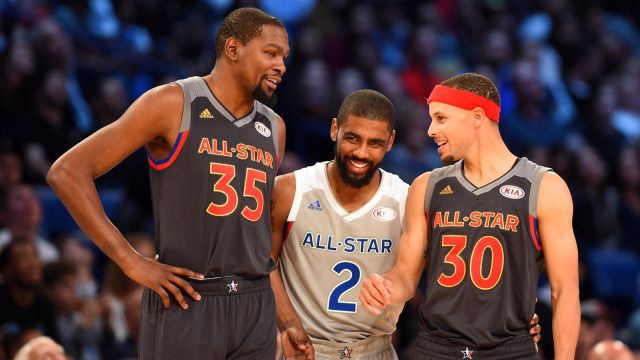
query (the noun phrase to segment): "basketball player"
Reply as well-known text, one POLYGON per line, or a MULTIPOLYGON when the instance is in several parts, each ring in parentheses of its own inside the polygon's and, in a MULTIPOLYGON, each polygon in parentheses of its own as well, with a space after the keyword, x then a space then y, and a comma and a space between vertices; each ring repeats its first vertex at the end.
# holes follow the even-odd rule
POLYGON ((319 163, 292 173, 277 177, 271 204, 274 242, 272 258, 279 260, 277 269, 272 274, 272 286, 276 295, 279 328, 282 332, 283 355, 288 358, 327 359, 345 358, 358 359, 398 359, 391 343, 391 337, 403 305, 388 306, 378 315, 371 314, 360 306, 357 301, 358 289, 366 274, 373 272, 384 272, 392 267, 401 234, 405 200, 409 186, 398 177, 379 168, 394 139, 395 110, 392 104, 384 95, 372 90, 361 90, 348 95, 342 103, 337 116, 331 123, 331 137, 336 143, 334 161, 319 163))
POLYGON ((455 164, 423 174, 414 181, 409 191, 406 206, 405 230, 400 241, 394 267, 381 275, 374 272, 365 280, 359 298, 366 308, 376 314, 390 306, 402 304, 413 296, 424 265, 428 264, 427 287, 420 308, 420 327, 414 359, 537 359, 536 346, 527 334, 528 320, 534 312, 536 288, 544 259, 552 291, 554 344, 556 359, 573 359, 579 329, 580 309, 578 295, 577 250, 571 225, 572 203, 568 188, 558 175, 524 158, 517 158, 504 145, 498 129, 500 98, 497 89, 489 79, 477 74, 467 73, 449 79, 434 88, 428 100, 432 122, 427 133, 437 142, 442 161, 446 164, 462 159, 455 164))
POLYGON ((193 77, 155 88, 142 95, 118 121, 101 129, 63 155, 52 167, 47 179, 84 232, 133 279, 146 286, 142 304, 139 359, 263 359, 276 352, 275 302, 268 275, 275 266, 270 257, 271 245, 269 209, 266 203, 270 197, 280 154, 284 151, 285 130, 283 120, 262 103, 269 103, 285 71, 284 58, 289 54, 288 35, 280 21, 258 9, 242 8, 232 12, 223 21, 216 35, 216 63, 211 73, 203 77, 193 77), (105 216, 93 181, 143 145, 148 152, 158 260, 140 257, 105 216))

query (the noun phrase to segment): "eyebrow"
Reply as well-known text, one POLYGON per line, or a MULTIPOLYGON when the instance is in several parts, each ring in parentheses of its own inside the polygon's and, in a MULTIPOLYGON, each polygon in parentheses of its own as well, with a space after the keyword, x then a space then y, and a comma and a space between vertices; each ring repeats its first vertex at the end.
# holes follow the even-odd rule
MULTIPOLYGON (((267 43, 266 45, 267 47, 271 47, 275 48, 280 51, 284 51, 284 50, 280 45, 273 43, 267 43)), ((289 52, 287 52, 285 56, 289 54, 290 50, 289 52)))
MULTIPOLYGON (((351 135, 358 138, 359 139, 361 139, 363 137, 358 134, 352 131, 349 131, 345 132, 345 135, 351 135)), ((380 142, 386 142, 386 140, 381 138, 372 138, 374 139, 369 139, 369 141, 380 142)))

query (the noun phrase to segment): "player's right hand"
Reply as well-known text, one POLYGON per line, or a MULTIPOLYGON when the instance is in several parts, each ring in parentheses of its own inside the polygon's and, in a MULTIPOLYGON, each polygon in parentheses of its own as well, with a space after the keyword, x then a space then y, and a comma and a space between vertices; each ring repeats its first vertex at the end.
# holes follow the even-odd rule
POLYGON ((131 265, 121 267, 126 275, 137 282, 151 289, 160 295, 166 309, 170 307, 170 292, 175 297, 179 304, 183 309, 187 309, 188 306, 182 294, 181 289, 197 301, 201 300, 201 295, 195 291, 189 283, 183 278, 186 277, 204 279, 204 275, 188 269, 170 266, 159 262, 155 259, 147 258, 138 255, 131 265))
POLYGON ((315 358, 314 350, 310 339, 303 327, 293 325, 281 333, 281 345, 285 360, 314 360, 315 358))
POLYGON ((359 295, 359 299, 366 309, 377 315, 381 314, 380 309, 386 308, 386 306, 390 304, 390 296, 393 291, 392 282, 380 275, 373 272, 368 278, 364 280, 362 289, 359 295))

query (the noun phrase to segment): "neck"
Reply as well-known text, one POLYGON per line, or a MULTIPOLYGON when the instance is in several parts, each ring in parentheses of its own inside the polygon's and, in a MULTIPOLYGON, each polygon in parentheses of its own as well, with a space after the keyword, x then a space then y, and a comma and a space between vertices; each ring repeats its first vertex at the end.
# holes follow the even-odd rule
POLYGON ((237 118, 243 117, 252 110, 254 103, 254 97, 251 91, 243 88, 242 85, 234 75, 231 69, 217 62, 216 65, 210 74, 204 77, 209 87, 215 96, 225 107, 231 114, 237 118))
POLYGON ((463 156, 465 177, 475 185, 479 187, 487 184, 495 180, 503 175, 510 170, 517 158, 516 156, 509 151, 504 142, 496 130, 495 134, 491 133, 484 136, 479 136, 478 139, 482 139, 473 144, 467 155, 463 156))
POLYGON ((347 211, 354 211, 361 207, 373 197, 379 186, 381 179, 381 172, 378 170, 368 184, 360 188, 355 188, 344 183, 339 173, 335 160, 327 164, 327 174, 332 191, 339 204, 347 211))

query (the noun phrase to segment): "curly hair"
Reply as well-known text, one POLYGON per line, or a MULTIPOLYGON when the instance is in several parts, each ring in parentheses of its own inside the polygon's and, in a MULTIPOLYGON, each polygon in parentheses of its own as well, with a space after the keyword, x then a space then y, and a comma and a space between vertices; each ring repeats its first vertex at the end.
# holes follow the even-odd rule
POLYGON ((216 34, 215 41, 215 50, 218 58, 224 51, 224 47, 226 40, 232 37, 236 38, 239 42, 245 45, 254 38, 260 36, 263 25, 273 25, 278 26, 284 29, 284 25, 275 17, 257 8, 246 7, 234 10, 227 16, 223 20, 216 34))
POLYGON ((440 85, 470 92, 490 100, 500 106, 501 102, 500 95, 498 90, 491 80, 484 76, 476 73, 466 73, 449 78, 441 83, 440 85))

